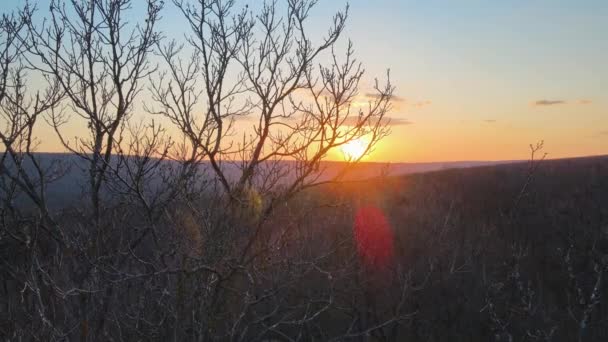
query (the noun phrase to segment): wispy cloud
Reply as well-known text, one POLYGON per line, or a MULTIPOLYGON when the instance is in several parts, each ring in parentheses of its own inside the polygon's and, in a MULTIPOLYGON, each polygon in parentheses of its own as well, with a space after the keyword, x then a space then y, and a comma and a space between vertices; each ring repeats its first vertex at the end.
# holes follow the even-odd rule
MULTIPOLYGON (((414 122, 404 118, 400 118, 385 116, 382 121, 383 124, 390 126, 403 126, 410 125, 414 124, 414 122)), ((359 123, 359 119, 357 115, 353 115, 346 118, 342 125, 343 126, 354 126, 359 123)), ((253 123, 258 121, 259 117, 252 115, 242 116, 235 117, 236 120, 244 122, 251 122, 253 123)), ((298 115, 299 116, 283 117, 276 119, 283 122, 296 121, 302 120, 302 117, 298 115)), ((375 123, 375 119, 371 121, 375 123)))
POLYGON ((486 123, 492 124, 497 122, 497 120, 493 119, 488 119, 483 121, 486 123))
MULTIPOLYGON (((565 100, 553 100, 541 99, 543 100, 539 100, 532 102, 532 105, 537 106, 545 106, 564 105, 569 103, 569 102, 565 100)), ((588 105, 593 103, 593 101, 589 99, 580 99, 575 101, 571 101, 572 104, 584 105, 588 105)))
POLYGON ((385 119, 389 120, 386 122, 391 126, 400 126, 411 125, 415 123, 407 119, 401 118, 393 118, 389 117, 385 119))
MULTIPOLYGON (((397 110, 401 110, 407 107, 414 108, 420 108, 428 106, 433 103, 429 100, 421 100, 413 101, 397 95, 392 95, 391 100, 393 104, 393 109, 397 110)), ((366 93, 361 96, 353 102, 360 104, 364 103, 366 104, 371 101, 374 101, 379 99, 381 95, 376 93, 366 93)))
MULTIPOLYGON (((375 93, 366 93, 365 95, 364 93, 364 97, 368 99, 379 99, 381 96, 381 94, 375 93)), ((406 100, 402 97, 395 95, 391 95, 391 101, 396 102, 405 102, 406 100)))
MULTIPOLYGON (((399 95, 393 94, 390 98, 392 105, 392 111, 400 112, 409 109, 418 109, 429 106, 433 103, 429 100, 411 100, 399 95)), ((368 92, 359 94, 351 99, 350 104, 356 108, 365 108, 372 104, 380 99, 382 95, 378 93, 368 92)), ((323 102, 325 97, 331 101, 333 95, 326 89, 321 91, 318 95, 323 102)), ((298 94, 303 99, 312 100, 313 97, 310 91, 300 90, 299 89, 298 94)))
POLYGON ((598 135, 603 136, 608 136, 608 130, 602 130, 604 131, 600 131, 599 130, 598 135))
POLYGON ((538 106, 545 106, 562 105, 568 103, 564 100, 548 100, 544 99, 542 100, 538 100, 534 102, 533 101, 533 105, 538 106))
MULTIPOLYGON (((414 123, 414 122, 404 118, 386 117, 383 118, 383 123, 390 126, 401 126, 410 125, 414 123)), ((359 121, 358 117, 352 116, 346 119, 342 124, 342 126, 354 126, 359 123, 359 121)))

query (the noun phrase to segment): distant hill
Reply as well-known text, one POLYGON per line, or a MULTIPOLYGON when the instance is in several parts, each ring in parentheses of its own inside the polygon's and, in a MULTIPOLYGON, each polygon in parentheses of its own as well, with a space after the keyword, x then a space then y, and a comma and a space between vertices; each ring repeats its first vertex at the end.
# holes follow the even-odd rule
MULTIPOLYGON (((80 158, 72 154, 54 153, 38 153, 36 156, 42 165, 51 172, 62 170, 64 175, 52 183, 48 185, 48 200, 50 208, 59 208, 76 203, 86 190, 86 183, 87 163, 80 158)), ((393 176, 421 173, 444 170, 475 167, 517 163, 522 161, 454 161, 450 162, 404 163, 389 163, 363 162, 353 165, 343 180, 357 181, 375 178, 382 175, 393 176)), ((332 179, 343 167, 345 162, 331 161, 321 163, 321 168, 325 170, 320 180, 332 179)), ((223 166, 228 179, 235 179, 241 174, 237 164, 227 164, 223 166)), ((208 163, 203 163, 199 166, 212 178, 213 173, 208 163)), ((27 199, 21 198, 23 204, 28 203, 27 199)), ((286 176, 286 182, 291 178, 286 176)), ((171 160, 164 163, 172 163, 171 160)), ((290 163, 288 160, 282 163, 290 163)))

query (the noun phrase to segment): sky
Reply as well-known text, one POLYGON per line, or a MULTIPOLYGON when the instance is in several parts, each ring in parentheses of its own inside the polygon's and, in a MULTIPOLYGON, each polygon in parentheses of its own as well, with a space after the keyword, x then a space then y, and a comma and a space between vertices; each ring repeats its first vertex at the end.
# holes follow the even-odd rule
MULTIPOLYGON (((366 83, 369 88, 374 77, 383 77, 389 67, 399 100, 390 115, 397 124, 391 126, 392 134, 381 142, 367 160, 387 162, 417 162, 471 160, 502 160, 527 159, 529 152, 528 144, 545 140, 545 151, 552 158, 608 154, 608 26, 608 3, 604 0, 510 0, 498 1, 476 0, 413 1, 395 0, 351 0, 350 15, 343 38, 352 40, 358 58, 366 68, 366 83)), ((310 34, 319 36, 325 33, 332 15, 346 4, 342 1, 320 0, 310 17, 310 34)), ((186 28, 170 1, 167 2, 160 28, 169 36, 178 38, 186 28)), ((42 143, 40 150, 57 151, 62 150, 49 129, 43 128, 37 134, 42 143)), ((25 0, 3 0, 0 8, 4 12, 18 7, 25 0)), ((45 12, 49 0, 41 0, 40 7, 45 12)), ((254 10, 260 1, 246 0, 254 10)), ((74 123, 73 130, 78 131, 82 127, 74 123)))

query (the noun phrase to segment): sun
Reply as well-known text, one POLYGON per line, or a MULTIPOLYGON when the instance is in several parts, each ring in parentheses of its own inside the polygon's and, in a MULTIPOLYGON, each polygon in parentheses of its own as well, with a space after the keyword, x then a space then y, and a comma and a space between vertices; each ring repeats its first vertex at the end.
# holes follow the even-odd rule
POLYGON ((360 138, 354 139, 345 144, 341 148, 342 152, 346 160, 357 160, 361 158, 365 154, 367 147, 364 141, 360 138))

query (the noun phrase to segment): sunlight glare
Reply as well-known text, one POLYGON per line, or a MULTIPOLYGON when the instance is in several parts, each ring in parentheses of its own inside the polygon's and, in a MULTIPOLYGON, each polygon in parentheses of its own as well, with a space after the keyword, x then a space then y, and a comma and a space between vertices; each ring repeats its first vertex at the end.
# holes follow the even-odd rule
POLYGON ((365 154, 366 150, 366 145, 364 141, 360 138, 349 141, 349 142, 343 145, 341 149, 345 159, 350 160, 357 160, 365 154))

